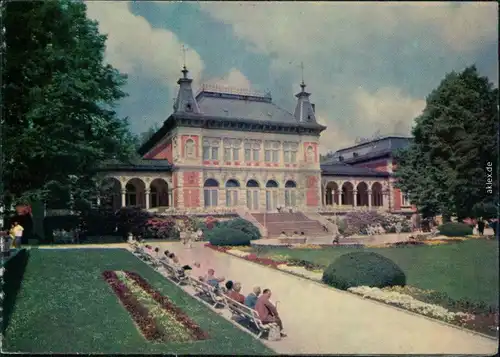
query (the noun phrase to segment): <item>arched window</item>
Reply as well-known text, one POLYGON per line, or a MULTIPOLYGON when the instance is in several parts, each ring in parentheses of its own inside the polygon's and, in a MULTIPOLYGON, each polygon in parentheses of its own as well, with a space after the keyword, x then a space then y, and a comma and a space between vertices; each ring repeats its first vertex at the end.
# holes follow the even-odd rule
POLYGON ((240 185, 239 182, 233 179, 231 179, 226 182, 225 186, 226 190, 226 206, 231 207, 237 206, 238 202, 238 193, 240 185))
POLYGON ((372 206, 378 207, 383 206, 383 197, 382 186, 379 182, 375 182, 372 186, 372 206))
POLYGON ((135 186, 133 184, 129 183, 126 186, 126 206, 136 206, 137 204, 137 190, 135 186))
POLYGON ((297 195, 296 184, 294 181, 288 180, 285 184, 285 206, 288 207, 295 207, 297 203, 297 195))
POLYGON ((274 180, 268 180, 266 184, 266 209, 269 210, 274 210, 277 208, 278 204, 278 185, 276 181, 274 180))
POLYGON ((191 158, 195 157, 195 143, 192 139, 188 139, 185 143, 185 153, 186 157, 191 158))
POLYGON ((158 207, 159 205, 158 200, 159 196, 158 194, 158 190, 156 186, 151 186, 150 191, 150 207, 153 208, 158 207))
POLYGON ((308 146, 306 150, 306 161, 309 162, 314 162, 314 151, 312 146, 308 146))
POLYGON ((258 210, 259 206, 260 187, 258 182, 254 180, 249 180, 246 185, 247 189, 247 208, 250 210, 258 210))
POLYGON ((207 179, 204 184, 204 206, 207 207, 214 207, 218 206, 218 198, 219 184, 216 180, 212 179, 207 179))

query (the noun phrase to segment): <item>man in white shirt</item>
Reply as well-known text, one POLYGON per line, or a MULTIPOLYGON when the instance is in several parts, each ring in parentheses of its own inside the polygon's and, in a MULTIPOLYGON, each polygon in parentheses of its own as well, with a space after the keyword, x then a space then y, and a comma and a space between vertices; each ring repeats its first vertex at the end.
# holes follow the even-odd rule
POLYGON ((14 226, 13 229, 15 237, 14 243, 15 241, 15 246, 17 249, 21 249, 22 238, 24 229, 18 222, 14 222, 14 226))

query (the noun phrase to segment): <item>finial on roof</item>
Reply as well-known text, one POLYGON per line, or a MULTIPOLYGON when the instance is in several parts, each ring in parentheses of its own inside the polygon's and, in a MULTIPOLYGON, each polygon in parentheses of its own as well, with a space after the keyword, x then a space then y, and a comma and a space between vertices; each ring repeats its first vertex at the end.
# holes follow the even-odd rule
POLYGON ((188 71, 186 65, 186 52, 187 50, 185 46, 183 44, 181 49, 183 53, 183 68, 182 72, 183 74, 183 78, 187 79, 187 75, 188 71))
POLYGON ((306 85, 304 81, 304 66, 302 61, 301 63, 301 78, 302 78, 300 86, 302 88, 302 92, 305 92, 305 89, 306 85))

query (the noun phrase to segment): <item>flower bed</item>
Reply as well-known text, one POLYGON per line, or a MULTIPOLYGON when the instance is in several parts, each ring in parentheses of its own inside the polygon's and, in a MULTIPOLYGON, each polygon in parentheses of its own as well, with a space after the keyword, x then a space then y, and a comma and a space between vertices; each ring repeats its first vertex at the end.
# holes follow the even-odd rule
POLYGON ((402 287, 390 287, 381 289, 364 286, 349 288, 348 291, 362 296, 371 299, 382 302, 434 318, 473 330, 494 336, 496 336, 498 321, 498 309, 492 308, 485 312, 461 306, 457 303, 453 306, 446 305, 442 300, 436 299, 436 303, 430 303, 424 296, 432 296, 433 293, 441 296, 445 294, 424 290, 408 286, 402 287), (458 311, 460 307, 463 311, 458 311))
MULTIPOLYGON (((359 295, 418 313, 476 331, 495 336, 497 331, 498 321, 498 309, 482 303, 473 303, 465 300, 459 301, 452 300, 443 293, 429 290, 424 290, 409 286, 402 287, 396 286, 381 289, 366 287, 349 288, 348 291, 359 295)), ((240 248, 224 247, 215 247, 208 244, 206 246, 218 251, 223 252, 276 269, 313 280, 320 281, 323 274, 323 267, 307 261, 294 259, 286 255, 275 255, 270 258, 259 258, 255 254, 241 251, 240 248)), ((445 239, 439 244, 448 244, 455 241, 463 241, 463 239, 445 239)), ((395 244, 383 244, 376 247, 391 247, 395 244)), ((418 242, 418 245, 425 245, 424 242, 418 242)))
POLYGON ((104 271, 103 276, 132 317, 134 321, 143 335, 149 341, 160 342, 183 342, 207 339, 208 335, 181 310, 176 306, 166 297, 162 296, 156 291, 141 277, 135 273, 118 271, 104 271))

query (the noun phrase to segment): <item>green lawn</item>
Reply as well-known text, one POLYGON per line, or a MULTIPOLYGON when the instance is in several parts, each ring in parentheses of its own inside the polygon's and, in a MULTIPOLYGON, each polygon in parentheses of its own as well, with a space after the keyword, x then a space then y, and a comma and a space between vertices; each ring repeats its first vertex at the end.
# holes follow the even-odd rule
POLYGON ((255 251, 259 256, 270 257, 277 254, 305 260, 326 266, 339 256, 348 252, 364 250, 378 253, 392 260, 402 268, 407 277, 407 284, 413 286, 424 289, 430 289, 447 293, 451 298, 458 299, 465 298, 477 301, 482 301, 494 306, 498 306, 498 283, 499 279, 498 242, 492 240, 474 239, 459 243, 446 245, 382 248, 364 248, 330 247, 319 250, 309 249, 269 248, 255 251))
POLYGON ((156 353, 233 355, 238 354, 275 354, 260 342, 234 326, 229 322, 186 293, 124 249, 70 249, 52 250, 32 249, 26 269, 21 289, 18 293, 13 313, 6 329, 3 348, 9 352, 40 353, 96 353, 107 354, 124 353, 147 354, 156 353), (101 275, 104 270, 127 270, 137 272, 161 293, 168 296, 177 306, 181 308, 210 335, 211 339, 189 343, 162 344, 147 342, 134 325, 132 319, 101 275))

